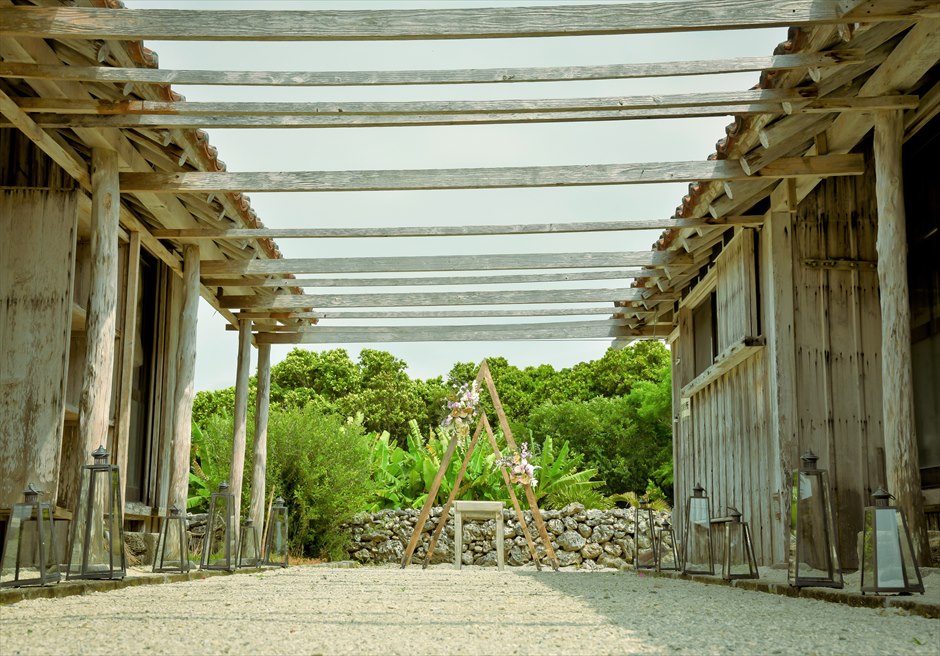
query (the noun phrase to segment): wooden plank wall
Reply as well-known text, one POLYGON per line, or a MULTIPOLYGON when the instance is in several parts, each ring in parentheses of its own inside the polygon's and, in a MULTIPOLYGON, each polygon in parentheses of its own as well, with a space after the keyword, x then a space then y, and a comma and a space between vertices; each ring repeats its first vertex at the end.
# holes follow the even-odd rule
POLYGON ((810 448, 820 457, 819 466, 830 470, 842 565, 847 568, 857 568, 856 535, 861 529, 862 508, 870 503, 870 492, 884 482, 880 347, 880 310, 877 272, 872 268, 843 268, 811 266, 812 260, 844 260, 874 263, 877 225, 872 170, 863 177, 824 180, 798 207, 794 229, 794 278, 797 414, 800 452, 810 448))

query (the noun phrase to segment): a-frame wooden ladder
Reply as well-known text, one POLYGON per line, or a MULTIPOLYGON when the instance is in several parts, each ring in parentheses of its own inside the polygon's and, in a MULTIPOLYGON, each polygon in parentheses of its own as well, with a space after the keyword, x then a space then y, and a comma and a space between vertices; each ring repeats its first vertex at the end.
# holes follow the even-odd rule
MULTIPOLYGON (((482 431, 486 431, 491 446, 497 458, 502 457, 486 414, 482 412, 454 484, 427 549, 423 567, 427 567, 446 522, 469 463, 482 431)), ((410 563, 446 472, 457 446, 458 438, 456 432, 451 438, 420 514, 401 563, 402 568, 407 567, 410 563)), ((517 453, 518 448, 515 442, 486 360, 480 366, 476 381, 485 383, 509 448, 517 453)), ((524 484, 523 488, 544 547, 548 561, 555 571, 560 566, 538 507, 536 498, 529 484, 524 484)), ((540 571, 541 566, 536 549, 506 467, 501 467, 501 472, 516 514, 519 525, 524 535, 534 563, 540 571)))

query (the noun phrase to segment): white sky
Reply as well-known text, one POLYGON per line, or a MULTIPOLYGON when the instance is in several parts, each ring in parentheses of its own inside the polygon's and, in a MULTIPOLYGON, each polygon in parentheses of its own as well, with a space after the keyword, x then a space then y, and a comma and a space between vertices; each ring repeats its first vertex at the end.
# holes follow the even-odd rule
MULTIPOLYGON (((230 171, 267 171, 444 168, 593 164, 706 159, 731 117, 706 119, 608 121, 584 123, 382 128, 210 130, 210 141, 230 171)), ((435 41, 290 43, 146 42, 158 54, 161 68, 229 70, 395 70, 559 66, 767 56, 787 36, 784 28, 739 32, 707 32, 661 35, 435 41)), ((641 219, 671 217, 687 190, 686 183, 572 188, 322 193, 256 193, 251 196, 252 206, 268 227, 301 227, 477 224, 641 219)), ((361 101, 591 97, 748 89, 758 82, 758 73, 637 80, 430 86, 329 88, 174 87, 190 101, 232 100, 361 101)), ((648 250, 660 231, 613 233, 435 238, 278 240, 284 257, 362 257, 388 255, 617 251, 648 250)), ((410 376, 425 378, 447 373, 455 361, 476 361, 501 354, 518 367, 546 363, 559 368, 602 356, 609 340, 574 341, 412 343, 345 345, 354 359, 362 346, 386 350, 408 362, 410 376)), ((560 2, 424 0, 265 1, 125 0, 129 8, 296 9, 377 9, 576 4, 560 2)), ((215 389, 234 385, 237 337, 207 303, 200 302, 196 375, 196 389, 215 389)), ((554 288, 629 287, 630 281, 551 283, 554 288)), ((320 325, 413 324, 419 320, 333 321, 320 325)), ((370 287, 333 290, 343 293, 408 291, 403 288, 370 287)), ((478 290, 540 288, 536 285, 479 285, 478 290)), ((272 362, 280 362, 292 346, 273 346, 272 362)), ((463 288, 423 286, 419 292, 458 290, 463 288)), ((305 345, 312 350, 335 348, 339 345, 305 345)), ((331 293, 329 289, 308 289, 306 293, 331 293)), ((448 323, 486 323, 467 319, 448 323)))

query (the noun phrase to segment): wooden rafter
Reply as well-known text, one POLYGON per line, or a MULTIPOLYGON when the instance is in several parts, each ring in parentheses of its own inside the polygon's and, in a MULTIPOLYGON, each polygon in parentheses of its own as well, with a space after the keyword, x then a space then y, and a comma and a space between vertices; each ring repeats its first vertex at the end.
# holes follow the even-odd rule
POLYGON ((264 278, 260 277, 212 278, 206 280, 206 284, 213 287, 242 287, 247 286, 267 288, 286 287, 340 288, 361 287, 447 286, 464 285, 533 283, 629 279, 651 275, 651 268, 636 269, 597 270, 580 272, 559 272, 531 274, 507 274, 460 276, 356 278, 294 278, 280 277, 264 278))
MULTIPOLYGON (((600 307, 595 306, 579 307, 523 308, 504 309, 496 307, 470 310, 442 310, 431 308, 407 310, 332 311, 328 310, 306 311, 244 311, 237 313, 240 318, 269 318, 278 320, 303 319, 359 320, 366 319, 441 319, 464 318, 533 317, 607 315, 616 317, 619 311, 611 305, 600 307)), ((226 328, 234 330, 234 325, 226 328)))

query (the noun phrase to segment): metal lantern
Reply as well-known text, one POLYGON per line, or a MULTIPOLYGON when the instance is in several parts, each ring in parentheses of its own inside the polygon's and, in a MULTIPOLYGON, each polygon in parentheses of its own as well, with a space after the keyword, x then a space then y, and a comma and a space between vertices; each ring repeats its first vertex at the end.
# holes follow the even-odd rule
POLYGON ((189 571, 191 566, 189 548, 189 541, 186 516, 182 514, 179 507, 175 505, 170 508, 169 515, 165 518, 159 535, 152 572, 175 572, 184 573, 189 571))
POLYGON ((241 525, 238 546, 237 568, 252 567, 259 567, 261 557, 259 533, 258 528, 254 526, 251 519, 245 519, 241 525))
POLYGON ((738 579, 754 579, 759 577, 758 569, 754 555, 752 542, 747 522, 741 521, 742 514, 733 507, 728 507, 729 519, 724 525, 724 555, 722 571, 722 577, 727 580, 738 579))
POLYGON ((278 497, 272 506, 268 520, 268 526, 265 541, 263 565, 288 567, 288 514, 283 497, 278 497))
POLYGON ((828 472, 817 468, 818 457, 809 449, 801 457, 801 467, 793 473, 791 500, 788 577, 789 585, 797 587, 808 587, 812 586, 842 588, 844 584, 839 559, 834 528, 828 472))
POLYGON ((237 551, 236 538, 234 526, 235 522, 235 501, 234 494, 230 493, 228 483, 224 481, 219 485, 219 489, 210 496, 210 503, 203 543, 203 550, 199 569, 222 570, 234 570, 237 551))
POLYGON ((692 496, 688 499, 684 529, 684 545, 682 563, 682 573, 687 574, 714 574, 714 553, 711 530, 711 516, 710 503, 704 489, 700 484, 696 484, 692 496))
POLYGON ((657 571, 668 570, 672 570, 677 571, 681 569, 681 564, 676 543, 675 533, 668 519, 663 521, 663 524, 659 531, 656 543, 656 565, 657 571))
POLYGON ((889 499, 895 498, 882 488, 872 494, 874 506, 866 507, 864 512, 861 573, 861 593, 925 593, 923 581, 914 557, 913 546, 905 517, 902 510, 889 504, 889 499))
POLYGON ((633 509, 635 548, 635 569, 657 569, 657 554, 654 518, 653 512, 645 499, 641 499, 633 509), (641 559, 641 551, 644 555, 641 559))
POLYGON ((72 519, 71 546, 67 575, 67 579, 120 579, 126 575, 126 567, 123 532, 123 521, 119 466, 108 463, 108 451, 102 445, 92 453, 94 463, 82 467, 77 507, 72 519))
POLYGON ((30 483, 24 493, 25 499, 24 503, 14 504, 7 525, 0 564, 0 586, 18 587, 56 584, 61 578, 57 555, 52 504, 39 501, 39 491, 30 483))

